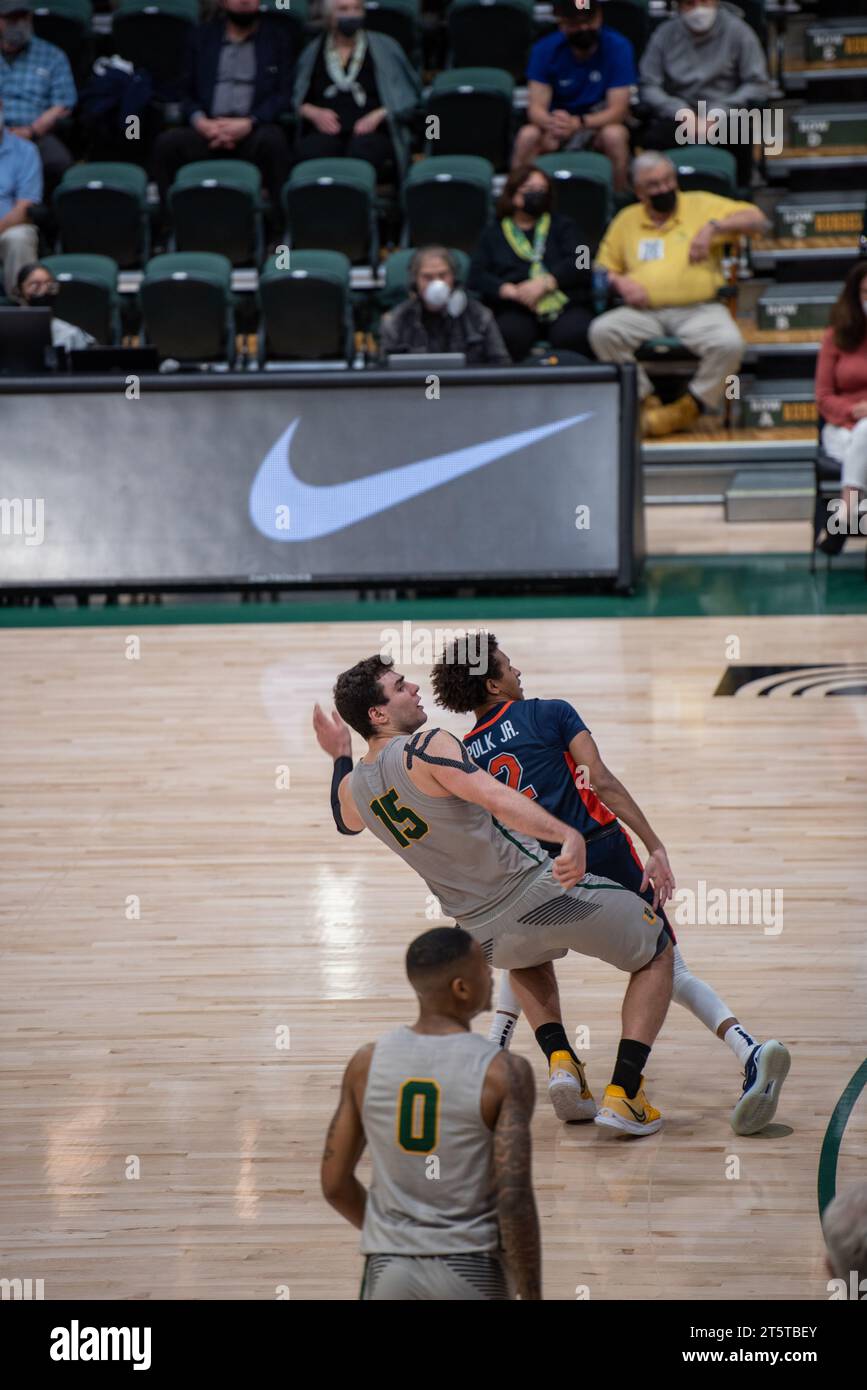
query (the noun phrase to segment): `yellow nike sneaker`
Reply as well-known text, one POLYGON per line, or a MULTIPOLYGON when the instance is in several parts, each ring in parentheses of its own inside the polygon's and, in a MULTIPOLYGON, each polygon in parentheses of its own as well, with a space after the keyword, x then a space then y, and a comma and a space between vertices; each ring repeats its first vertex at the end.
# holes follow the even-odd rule
POLYGON ((643 1075, 636 1096, 629 1098, 621 1086, 607 1085, 602 1104, 595 1117, 595 1123, 626 1135, 645 1135, 657 1132, 663 1126, 660 1112, 650 1105, 643 1088, 644 1080, 643 1075))
POLYGON ((554 1051, 549 1062, 548 1094, 556 1115, 562 1121, 566 1123, 593 1120, 597 1113, 597 1106, 586 1081, 583 1064, 575 1061, 568 1051, 554 1051))

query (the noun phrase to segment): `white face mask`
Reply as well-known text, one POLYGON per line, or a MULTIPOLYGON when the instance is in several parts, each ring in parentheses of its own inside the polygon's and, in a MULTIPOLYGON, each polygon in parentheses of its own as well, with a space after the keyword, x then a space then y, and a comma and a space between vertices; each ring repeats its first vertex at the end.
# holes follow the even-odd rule
POLYGON ((447 282, 442 279, 436 279, 428 283, 423 292, 423 299, 428 308, 434 311, 442 309, 447 305, 452 292, 447 282))
POLYGON ((717 10, 715 6, 699 6, 681 14, 681 18, 690 30, 697 34, 703 34, 709 31, 715 21, 717 10))

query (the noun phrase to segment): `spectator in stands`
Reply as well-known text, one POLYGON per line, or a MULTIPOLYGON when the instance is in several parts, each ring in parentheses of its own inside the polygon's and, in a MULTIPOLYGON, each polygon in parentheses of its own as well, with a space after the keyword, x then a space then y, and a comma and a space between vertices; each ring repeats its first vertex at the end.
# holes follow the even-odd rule
POLYGON ((646 434, 661 435, 694 427, 702 411, 716 411, 723 401, 726 378, 740 369, 744 346, 742 337, 727 307, 716 298, 723 283, 721 259, 725 239, 766 230, 767 220, 756 206, 701 191, 679 191, 675 166, 664 155, 646 151, 633 162, 633 186, 639 202, 623 209, 610 223, 597 254, 597 266, 608 273, 609 286, 625 303, 599 316, 590 327, 590 342, 599 360, 611 362, 635 361, 635 351, 649 338, 667 335, 678 337, 700 360, 687 391, 671 404, 663 407, 643 369, 639 368, 639 390, 643 401, 642 426, 646 434))
POLYGON ((487 365, 510 366, 511 361, 493 315, 490 310, 457 287, 457 267, 451 252, 445 247, 429 246, 416 251, 409 266, 413 292, 407 300, 383 317, 380 336, 382 357, 395 354, 464 353, 468 365, 487 365))
POLYGON ((363 0, 325 0, 326 29, 322 36, 312 41, 300 56, 293 95, 301 123, 296 153, 299 160, 327 157, 349 156, 371 162, 381 179, 387 164, 395 163, 398 180, 402 181, 410 159, 410 133, 407 122, 416 109, 420 95, 420 82, 402 47, 388 35, 365 31, 363 0))
MULTIPOLYGON (((649 149, 668 149, 680 144, 701 143, 713 121, 712 108, 725 111, 758 108, 768 99, 770 88, 766 58, 756 33, 745 21, 715 0, 679 0, 677 14, 656 28, 640 61, 640 97, 653 114, 638 143, 649 149)), ((728 131, 729 139, 718 146, 730 149, 738 161, 738 179, 745 184, 749 182, 752 154, 752 142, 739 143, 738 134, 728 131)))
POLYGON ((832 311, 830 325, 823 336, 816 368, 816 402, 824 424, 821 437, 823 450, 842 465, 842 509, 829 535, 827 526, 817 539, 818 546, 831 555, 843 549, 849 528, 857 533, 862 502, 867 490, 867 260, 859 260, 851 269, 832 311))
POLYGON ((831 1276, 844 1281, 847 1295, 863 1301, 862 1280, 867 1280, 867 1182, 861 1181, 837 1194, 822 1213, 822 1226, 826 1247, 826 1267, 831 1276), (852 1290, 852 1274, 856 1276, 854 1294, 852 1290))
POLYGON ((559 16, 558 31, 539 40, 532 49, 528 65, 528 122, 517 134, 513 155, 513 167, 533 163, 542 153, 592 148, 608 156, 613 166, 614 188, 622 191, 627 185, 630 143, 627 123, 631 88, 638 80, 632 45, 625 36, 603 26, 603 7, 599 0, 590 0, 583 6, 576 0, 555 0, 555 14, 559 16))
MULTIPOLYGON (((18 274, 17 289, 19 299, 27 306, 54 309, 55 298, 59 290, 59 284, 49 269, 40 263, 24 265, 18 274)), ((52 345, 69 350, 87 348, 96 340, 80 328, 54 315, 51 322, 52 345)))
POLYGON ((15 292, 21 266, 36 259, 38 252, 38 235, 36 227, 29 221, 29 208, 42 200, 43 176, 39 155, 33 143, 14 135, 4 128, 5 111, 4 104, 0 99, 0 258, 6 294, 11 297, 15 292))
POLYGON ((32 142, 41 157, 47 198, 72 162, 70 151, 54 132, 57 123, 71 112, 77 102, 77 91, 68 58, 60 48, 33 35, 32 0, 0 0, 0 92, 5 108, 7 125, 12 134, 32 142))
POLYGON ((497 217, 482 234, 472 260, 469 285, 492 310, 513 362, 524 360, 537 340, 545 337, 553 347, 589 355, 587 331, 591 321, 592 270, 578 268, 580 235, 576 224, 568 217, 551 213, 551 185, 548 176, 538 168, 525 166, 511 171, 497 205, 497 217))
POLYGON ((250 161, 260 169, 274 217, 280 205, 280 193, 289 173, 289 144, 276 118, 290 109, 294 52, 288 27, 278 17, 259 13, 259 0, 222 0, 221 13, 194 29, 187 54, 182 110, 188 125, 161 133, 154 148, 155 175, 163 201, 178 170, 186 163, 211 158, 236 158, 250 161))

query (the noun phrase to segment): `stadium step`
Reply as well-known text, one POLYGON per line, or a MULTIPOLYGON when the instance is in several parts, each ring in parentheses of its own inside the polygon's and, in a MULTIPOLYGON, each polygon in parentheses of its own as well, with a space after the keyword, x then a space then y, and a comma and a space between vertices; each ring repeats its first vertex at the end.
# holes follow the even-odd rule
POLYGON ((814 504, 814 476, 812 466, 774 469, 742 469, 736 473, 725 494, 725 513, 727 522, 756 521, 783 521, 806 520, 812 516, 814 504))
POLYGON ((756 308, 756 327, 759 332, 819 332, 827 326, 832 308, 839 294, 842 283, 814 281, 769 286, 760 293, 756 308))
POLYGON ((741 402, 741 428, 748 430, 770 431, 789 426, 816 426, 818 417, 813 380, 785 379, 756 380, 747 390, 741 402))

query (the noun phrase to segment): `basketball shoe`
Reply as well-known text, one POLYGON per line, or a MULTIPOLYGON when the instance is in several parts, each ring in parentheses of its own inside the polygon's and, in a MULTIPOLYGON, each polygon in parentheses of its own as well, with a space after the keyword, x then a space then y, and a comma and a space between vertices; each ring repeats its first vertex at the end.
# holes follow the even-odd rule
POLYGON ((554 1051, 549 1062, 548 1094, 556 1115, 564 1123, 591 1120, 596 1116, 597 1106, 586 1081, 583 1064, 575 1061, 568 1051, 554 1051))
POLYGON ((595 1124, 629 1135, 645 1135, 657 1132, 662 1126, 662 1115, 648 1101, 644 1091, 644 1080, 643 1075, 636 1096, 629 1098, 621 1086, 609 1085, 606 1089, 602 1104, 595 1118, 595 1124))
POLYGON ((776 1111, 781 1089, 790 1068, 791 1058, 785 1046, 776 1040, 770 1040, 756 1046, 750 1053, 746 1064, 742 1096, 734 1108, 730 1118, 733 1131, 740 1135, 749 1135, 757 1132, 771 1121, 776 1111))

